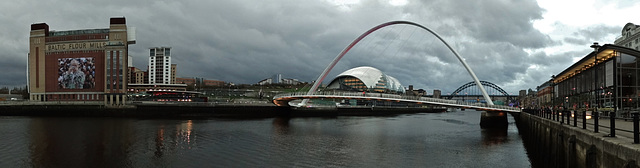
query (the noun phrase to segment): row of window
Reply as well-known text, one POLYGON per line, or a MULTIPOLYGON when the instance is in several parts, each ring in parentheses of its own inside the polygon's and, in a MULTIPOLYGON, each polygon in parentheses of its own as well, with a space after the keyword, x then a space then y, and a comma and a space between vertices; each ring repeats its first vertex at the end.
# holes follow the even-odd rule
POLYGON ((46 101, 66 100, 75 100, 82 101, 84 100, 89 101, 102 100, 102 96, 98 94, 49 94, 45 96, 46 101))
POLYGON ((84 40, 103 39, 108 39, 108 35, 106 34, 95 34, 93 35, 79 35, 61 36, 52 36, 45 39, 46 42, 67 41, 74 40, 84 40))
POLYGON ((630 40, 629 43, 624 44, 625 47, 632 48, 638 50, 639 48, 638 46, 634 47, 633 46, 635 40, 635 44, 637 45, 640 44, 640 38, 637 38, 634 40, 630 40))
POLYGON ((124 85, 124 81, 122 72, 124 67, 124 62, 127 58, 122 50, 118 51, 106 51, 106 56, 107 60, 106 64, 107 74, 107 81, 106 86, 107 84, 107 89, 123 89, 124 85))

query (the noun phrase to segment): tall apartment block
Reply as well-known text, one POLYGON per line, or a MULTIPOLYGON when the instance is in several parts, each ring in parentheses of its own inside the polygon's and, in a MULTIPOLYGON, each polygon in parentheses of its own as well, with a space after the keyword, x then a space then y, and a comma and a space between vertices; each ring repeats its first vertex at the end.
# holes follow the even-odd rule
POLYGON ((149 78, 148 84, 175 84, 175 69, 176 65, 171 64, 171 47, 156 47, 149 49, 149 62, 148 64, 149 70, 148 69, 149 78))

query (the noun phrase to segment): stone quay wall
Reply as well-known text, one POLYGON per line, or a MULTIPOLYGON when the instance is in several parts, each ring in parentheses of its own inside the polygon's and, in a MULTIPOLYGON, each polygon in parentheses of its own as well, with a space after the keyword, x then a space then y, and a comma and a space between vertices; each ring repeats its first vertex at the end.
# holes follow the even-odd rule
POLYGON ((535 167, 573 167, 604 168, 625 168, 629 167, 640 168, 640 144, 634 144, 632 139, 621 137, 607 137, 602 134, 576 127, 571 126, 523 112, 518 115, 514 115, 518 128, 531 159, 541 165, 531 165, 535 167))

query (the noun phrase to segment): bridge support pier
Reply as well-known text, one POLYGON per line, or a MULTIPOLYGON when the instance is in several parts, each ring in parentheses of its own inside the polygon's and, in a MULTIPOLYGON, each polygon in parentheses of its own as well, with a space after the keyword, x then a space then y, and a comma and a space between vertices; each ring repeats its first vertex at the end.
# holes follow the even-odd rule
POLYGON ((483 112, 482 111, 480 124, 481 128, 507 128, 508 126, 507 113, 505 112, 485 112, 487 111, 483 112))

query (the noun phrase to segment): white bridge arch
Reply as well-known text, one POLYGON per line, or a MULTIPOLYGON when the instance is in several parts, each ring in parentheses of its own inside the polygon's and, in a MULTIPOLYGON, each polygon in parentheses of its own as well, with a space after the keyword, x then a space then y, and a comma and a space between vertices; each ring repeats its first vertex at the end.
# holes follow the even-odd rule
MULTIPOLYGON (((399 24, 404 24, 416 26, 425 30, 426 30, 435 36, 448 47, 450 51, 454 54, 463 65, 481 91, 488 105, 494 105, 491 99, 482 85, 475 74, 462 57, 442 38, 437 33, 426 27, 416 23, 407 21, 392 21, 381 24, 370 29, 361 35, 348 45, 341 53, 336 56, 332 62, 328 65, 315 82, 311 89, 310 89, 306 95, 313 95, 319 86, 333 68, 351 48, 365 37, 377 30, 387 26, 399 24)), ((308 101, 308 99, 304 99, 301 105, 305 105, 308 101)))

